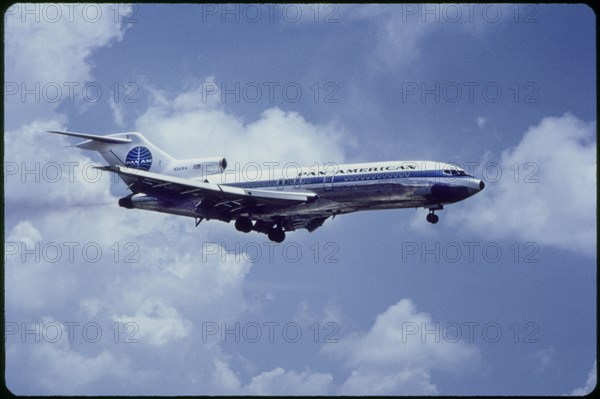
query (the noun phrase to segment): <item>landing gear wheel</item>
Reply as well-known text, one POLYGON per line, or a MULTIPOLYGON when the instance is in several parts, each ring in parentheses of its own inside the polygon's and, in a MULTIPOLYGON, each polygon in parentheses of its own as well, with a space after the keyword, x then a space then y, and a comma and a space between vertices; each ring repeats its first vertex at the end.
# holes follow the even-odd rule
POLYGON ((283 242, 285 239, 285 233, 282 229, 276 228, 274 228, 268 231, 268 238, 272 241, 279 243, 283 242))
POLYGON ((439 217, 434 213, 432 212, 427 215, 426 220, 430 223, 434 224, 438 223, 439 219, 439 217))
POLYGON ((249 218, 243 217, 236 219, 235 226, 237 230, 245 233, 249 233, 252 229, 253 225, 252 226, 252 222, 249 218))

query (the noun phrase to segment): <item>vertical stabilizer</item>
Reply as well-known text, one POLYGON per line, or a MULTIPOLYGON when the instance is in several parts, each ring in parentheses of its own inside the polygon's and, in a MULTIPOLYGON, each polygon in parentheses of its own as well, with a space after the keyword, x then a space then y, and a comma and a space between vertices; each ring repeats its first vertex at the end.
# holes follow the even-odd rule
POLYGON ((163 173, 174 160, 174 158, 148 141, 141 133, 135 132, 120 133, 102 136, 83 133, 60 131, 48 131, 52 133, 82 138, 87 140, 75 145, 75 147, 99 152, 101 156, 105 159, 109 166, 118 165, 158 173, 163 173))

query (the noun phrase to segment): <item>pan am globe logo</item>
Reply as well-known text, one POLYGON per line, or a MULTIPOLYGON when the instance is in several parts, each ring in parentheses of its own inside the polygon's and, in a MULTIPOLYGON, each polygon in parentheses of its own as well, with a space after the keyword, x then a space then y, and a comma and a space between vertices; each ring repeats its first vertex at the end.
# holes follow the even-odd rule
POLYGON ((127 154, 125 162, 128 167, 139 169, 147 171, 151 168, 152 162, 152 155, 149 149, 142 146, 138 146, 131 149, 127 154))

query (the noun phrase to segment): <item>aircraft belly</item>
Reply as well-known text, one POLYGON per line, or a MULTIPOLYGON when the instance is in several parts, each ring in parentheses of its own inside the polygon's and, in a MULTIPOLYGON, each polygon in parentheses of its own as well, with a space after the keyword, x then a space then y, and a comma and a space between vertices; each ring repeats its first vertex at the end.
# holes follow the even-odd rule
POLYGON ((252 208, 244 206, 237 213, 234 208, 214 209, 209 202, 204 208, 201 198, 192 198, 164 197, 156 199, 155 209, 151 209, 147 206, 138 208, 179 215, 193 217, 201 217, 228 221, 241 215, 269 218, 343 214, 360 210, 422 207, 439 201, 432 196, 432 185, 420 182, 405 181, 401 183, 374 181, 361 184, 336 184, 332 186, 320 185, 316 187, 304 186, 300 191, 308 191, 318 195, 318 199, 308 203, 282 207, 265 205, 252 208))
POLYGON ((376 183, 356 185, 344 185, 336 186, 331 190, 320 190, 317 192, 322 198, 326 198, 338 202, 345 207, 352 208, 357 210, 368 209, 386 209, 416 207, 422 206, 428 202, 428 197, 431 192, 431 186, 426 184, 394 183, 389 182, 387 183, 376 183))
POLYGON ((300 216, 331 215, 341 213, 346 213, 353 210, 348 210, 346 205, 334 200, 327 198, 320 198, 310 203, 306 203, 277 209, 264 209, 254 212, 253 214, 265 217, 292 216, 300 216))

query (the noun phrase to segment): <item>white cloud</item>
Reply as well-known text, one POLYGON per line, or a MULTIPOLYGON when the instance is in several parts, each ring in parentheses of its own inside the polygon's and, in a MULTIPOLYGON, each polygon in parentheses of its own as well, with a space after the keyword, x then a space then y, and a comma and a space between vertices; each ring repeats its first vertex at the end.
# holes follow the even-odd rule
POLYGON ((22 221, 17 224, 10 232, 7 237, 6 242, 22 242, 26 246, 30 248, 34 246, 36 242, 39 242, 42 238, 39 230, 35 228, 31 222, 27 221, 22 221))
POLYGON ((119 388, 110 392, 146 394, 154 393, 231 392, 225 386, 206 384, 210 381, 214 362, 223 358, 218 343, 202 342, 202 323, 237 320, 246 307, 242 289, 251 264, 212 257, 202 262, 202 246, 197 243, 209 241, 201 230, 192 231, 194 226, 182 227, 187 220, 161 215, 156 220, 156 225, 148 227, 142 215, 120 210, 115 204, 115 212, 91 208, 87 211, 48 211, 34 221, 22 221, 8 234, 13 240, 40 238, 38 242, 42 248, 49 242, 55 241, 61 246, 64 240, 76 242, 74 262, 70 262, 66 253, 55 263, 48 262, 41 251, 39 263, 30 254, 23 263, 20 252, 7 258, 6 268, 6 320, 20 326, 22 322, 43 322, 43 315, 50 315, 55 320, 77 322, 80 326, 90 322, 98 323, 104 331, 104 340, 95 344, 83 341, 77 334, 74 346, 68 349, 44 346, 44 341, 38 344, 23 343, 18 334, 7 341, 7 351, 15 355, 7 358, 7 379, 14 392, 31 394, 107 392, 96 384, 100 381, 119 388), (139 371, 127 379, 111 373, 107 364, 122 363, 123 357, 129 357, 132 367, 139 371), (85 262, 80 251, 84 243, 94 243, 104 254, 99 262, 85 262), (42 356, 62 356, 69 362, 64 369, 82 363, 77 373, 68 374, 58 362, 52 368, 38 358, 42 356), (158 375, 173 382, 162 387, 147 381, 148 375, 158 375), (114 323, 122 328, 118 343, 112 342, 114 323), (130 344, 122 343, 126 335, 138 342, 130 344), (48 383, 32 384, 27 376, 43 381, 48 383), (19 374, 15 369, 29 369, 28 375, 19 374), (125 256, 132 255, 133 264, 124 262, 125 256), (81 223, 83 215, 95 223, 81 223), (113 259, 117 247, 121 250, 117 261, 113 259), (195 375, 190 384, 187 380, 188 374, 195 375), (133 250, 125 248, 128 243, 134 244, 133 250), (174 231, 178 231, 176 240, 172 239, 174 231), (89 375, 98 371, 98 378, 89 375), (127 324, 136 328, 123 329, 127 324))
POLYGON ((213 363, 214 365, 214 370, 211 376, 212 383, 217 387, 219 392, 223 394, 238 394, 240 389, 241 383, 238 377, 230 367, 226 361, 219 359, 214 359, 213 363))
POLYGON ((22 123, 29 123, 33 114, 39 119, 65 120, 63 116, 55 112, 60 103, 72 102, 81 104, 80 100, 85 93, 84 88, 87 83, 92 81, 93 63, 89 60, 96 49, 109 46, 123 38, 126 28, 121 18, 129 13, 126 5, 92 4, 30 4, 19 3, 10 7, 5 15, 5 86, 6 90, 5 103, 6 126, 10 129, 18 128, 22 123))
POLYGON ((435 369, 444 370, 461 371, 478 360, 479 354, 477 350, 460 341, 448 340, 441 336, 440 326, 433 321, 430 315, 417 311, 411 300, 404 299, 389 307, 384 313, 378 315, 374 324, 366 333, 350 334, 334 346, 325 347, 324 351, 343 359, 348 367, 353 369, 351 375, 339 389, 340 393, 356 395, 371 393, 400 395, 413 394, 438 394, 437 388, 431 381, 431 371, 435 369), (439 329, 437 337, 431 333, 423 335, 423 330, 434 331, 439 329))
POLYGON ((480 116, 476 119, 477 124, 480 129, 483 129, 487 122, 488 122, 488 118, 487 118, 480 116))
POLYGON ((119 128, 123 128, 124 126, 124 113, 125 111, 123 105, 120 103, 118 103, 111 98, 109 96, 108 101, 109 105, 113 114, 113 118, 115 123, 119 128))
POLYGON ((318 320, 318 322, 325 326, 329 326, 330 329, 339 327, 343 321, 342 311, 341 307, 337 302, 330 300, 323 304, 318 312, 315 312, 311 307, 308 300, 302 300, 297 306, 293 319, 301 323, 311 324, 318 320))
POLYGON ((96 164, 89 155, 80 150, 66 147, 69 141, 63 136, 46 133, 46 130, 65 129, 59 121, 34 121, 16 130, 5 132, 4 179, 7 205, 18 204, 20 208, 31 207, 31 212, 39 212, 41 207, 48 209, 74 207, 93 204, 106 204, 115 199, 111 197, 108 183, 112 177, 95 169, 96 164))
POLYGON ((340 19, 370 21, 376 25, 376 39, 373 44, 374 62, 371 63, 376 69, 380 69, 382 60, 385 67, 391 67, 409 65, 419 57, 421 43, 433 32, 440 27, 440 24, 432 23, 422 23, 419 17, 408 18, 403 4, 392 8, 386 5, 345 5, 340 8, 340 19))
POLYGON ((112 317, 116 322, 127 323, 135 323, 136 328, 139 328, 139 339, 144 341, 151 345, 161 346, 166 344, 171 340, 185 337, 189 335, 190 331, 191 322, 182 318, 176 308, 165 304, 164 298, 150 297, 145 297, 142 304, 136 311, 135 314, 130 316, 124 315, 112 317))
POLYGON ((107 351, 103 351, 97 355, 87 357, 68 348, 61 348, 49 343, 42 343, 31 351, 31 361, 47 366, 43 373, 40 369, 29 369, 39 376, 38 384, 49 394, 74 394, 86 392, 88 386, 109 375, 113 376, 121 371, 117 369, 122 369, 125 362, 107 351))
MULTIPOLYGON (((6 380, 8 388, 15 394, 35 395, 41 393, 52 395, 90 395, 102 393, 108 394, 115 393, 115 388, 127 382, 130 378, 138 381, 146 379, 150 376, 141 371, 133 371, 130 356, 94 344, 82 351, 75 349, 73 344, 64 339, 54 342, 50 342, 43 337, 36 343, 31 339, 31 332, 27 342, 20 345, 7 345, 7 357, 6 380), (105 383, 111 381, 110 385, 105 383)), ((44 318, 41 323, 53 323, 57 325, 62 325, 59 321, 49 318, 44 318)), ((64 335, 70 334, 64 330, 64 335)))
POLYGON ((299 373, 292 370, 286 371, 282 367, 278 367, 270 371, 265 372, 253 377, 251 381, 246 388, 246 392, 251 395, 304 395, 308 396, 323 395, 329 395, 332 387, 333 375, 326 373, 313 373, 309 369, 299 373))
POLYGON ((546 117, 536 126, 531 126, 517 145, 502 152, 500 161, 494 164, 485 163, 483 178, 488 180, 485 190, 474 199, 469 200, 472 206, 448 213, 449 224, 465 225, 474 231, 489 238, 512 238, 584 253, 590 255, 595 254, 596 244, 596 145, 595 137, 596 122, 585 123, 569 113, 559 117, 546 117))
POLYGON ((223 105, 216 103, 213 97, 207 97, 201 84, 199 87, 177 95, 170 99, 166 94, 154 89, 152 102, 145 113, 136 120, 136 129, 144 134, 153 142, 176 158, 225 156, 232 170, 237 162, 242 169, 248 162, 256 162, 266 169, 262 162, 278 162, 280 166, 295 162, 300 166, 309 166, 317 162, 343 162, 346 138, 341 130, 333 124, 316 125, 306 121, 298 112, 286 112, 278 108, 271 108, 264 111, 258 120, 247 123, 228 113, 223 105))
POLYGON ((38 82, 43 85, 50 82, 55 82, 61 85, 67 82, 77 82, 82 85, 91 78, 92 65, 88 60, 94 49, 122 40, 125 30, 120 17, 126 14, 125 7, 105 4, 87 7, 83 4, 66 5, 28 4, 20 4, 14 5, 5 16, 6 48, 6 73, 14 82, 38 82))
POLYGON ((485 6, 490 8, 489 15, 480 7, 471 5, 439 4, 398 4, 393 6, 367 4, 369 5, 344 5, 339 8, 340 14, 340 20, 346 21, 350 20, 371 21, 375 27, 375 39, 372 45, 374 58, 371 64, 374 69, 389 68, 412 65, 420 57, 424 42, 435 34, 454 34, 458 33, 466 34, 479 40, 483 40, 489 27, 493 27, 500 21, 510 21, 510 12, 502 6, 485 6))
POLYGON ((351 375, 339 389, 339 394, 344 395, 432 395, 439 395, 438 389, 431 381, 431 376, 428 371, 421 369, 409 369, 405 368, 398 371, 391 371, 387 373, 360 368, 357 370, 353 370, 351 375))
POLYGON ((585 385, 581 387, 575 389, 569 394, 572 396, 583 396, 587 395, 592 392, 595 388, 597 384, 597 362, 594 362, 594 364, 588 375, 585 385))
POLYGON ((545 371, 549 368, 555 363, 556 351, 554 347, 550 346, 536 351, 533 355, 534 362, 536 363, 534 370, 537 373, 541 373, 545 371))

